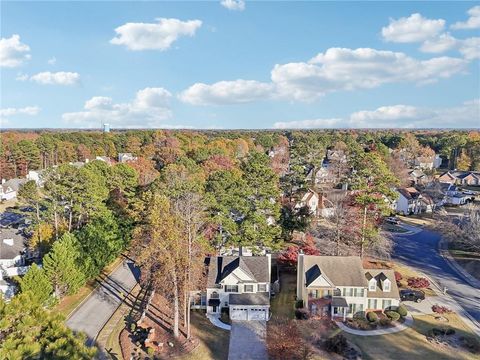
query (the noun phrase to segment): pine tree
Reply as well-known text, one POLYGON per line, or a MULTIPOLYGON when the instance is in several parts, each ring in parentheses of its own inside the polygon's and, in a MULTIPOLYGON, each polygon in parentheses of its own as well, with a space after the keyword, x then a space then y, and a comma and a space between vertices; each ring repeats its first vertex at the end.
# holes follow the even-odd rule
POLYGON ((51 250, 43 259, 43 266, 46 274, 54 287, 55 296, 59 298, 75 293, 85 282, 85 276, 81 270, 79 264, 79 259, 78 242, 72 233, 65 233, 59 240, 54 243, 51 250))
POLYGON ((20 288, 22 293, 31 292, 34 298, 41 304, 45 306, 52 304, 52 297, 53 287, 51 283, 44 270, 35 264, 33 264, 28 271, 20 280, 20 288))

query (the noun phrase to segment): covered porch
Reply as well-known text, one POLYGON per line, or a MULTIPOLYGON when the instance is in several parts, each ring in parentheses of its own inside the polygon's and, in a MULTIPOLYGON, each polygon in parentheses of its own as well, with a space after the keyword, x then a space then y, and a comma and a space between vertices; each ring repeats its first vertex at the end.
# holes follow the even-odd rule
POLYGON ((348 312, 349 306, 345 298, 343 297, 335 297, 332 299, 331 308, 331 317, 332 319, 336 318, 339 319, 339 318, 345 321, 348 312))

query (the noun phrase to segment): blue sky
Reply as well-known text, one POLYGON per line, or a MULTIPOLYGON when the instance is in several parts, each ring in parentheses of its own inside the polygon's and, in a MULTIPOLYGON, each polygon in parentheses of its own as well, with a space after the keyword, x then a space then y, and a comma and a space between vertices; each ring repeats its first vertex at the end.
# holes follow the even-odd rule
POLYGON ((480 77, 479 68, 480 46, 480 2, 255 2, 228 1, 208 2, 1 2, 1 127, 30 128, 92 128, 106 121, 114 128, 184 127, 203 128, 278 128, 397 127, 417 128, 432 127, 480 127, 480 77))

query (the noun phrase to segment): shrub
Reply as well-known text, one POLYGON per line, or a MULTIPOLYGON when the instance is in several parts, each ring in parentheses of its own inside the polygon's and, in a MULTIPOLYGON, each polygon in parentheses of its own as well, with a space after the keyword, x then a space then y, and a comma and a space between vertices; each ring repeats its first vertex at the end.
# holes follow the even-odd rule
POLYGON ((339 334, 329 338, 325 341, 325 349, 330 352, 333 352, 338 354, 342 354, 347 350, 348 346, 347 340, 344 335, 340 334, 339 334))
POLYGON ((296 319, 300 320, 304 320, 308 319, 308 313, 306 309, 300 308, 302 309, 298 309, 295 311, 295 315, 296 319))
POLYGON ((374 312, 371 312, 367 313, 367 320, 370 322, 377 322, 378 320, 378 315, 374 312))
POLYGON ((398 310, 396 310, 401 317, 403 317, 407 316, 408 312, 405 306, 404 305, 400 305, 397 309, 398 310))
POLYGON ((384 313, 386 314, 386 316, 393 321, 398 321, 400 318, 400 314, 398 312, 394 311, 388 311, 384 313))
POLYGON ((407 282, 409 287, 416 288, 428 288, 430 285, 430 283, 428 279, 421 277, 410 277, 407 282))
POLYGON ((451 313, 453 311, 447 307, 438 305, 439 304, 436 304, 432 306, 432 311, 439 314, 451 313))
POLYGON ((149 347, 148 349, 147 347, 147 353, 149 356, 153 356, 155 352, 154 349, 149 347))
POLYGON ((401 281, 403 278, 402 274, 400 272, 396 271, 394 273, 395 279, 397 283, 401 281))
POLYGON ((371 330, 371 329, 376 327, 376 323, 372 323, 368 322, 365 318, 356 318, 352 319, 348 319, 346 325, 354 329, 363 330, 371 330))
POLYGON ((392 320, 389 318, 382 318, 379 320, 379 324, 382 326, 389 326, 391 324, 392 320))
POLYGON ((295 303, 295 308, 297 309, 302 308, 304 307, 304 303, 303 300, 297 300, 295 303))

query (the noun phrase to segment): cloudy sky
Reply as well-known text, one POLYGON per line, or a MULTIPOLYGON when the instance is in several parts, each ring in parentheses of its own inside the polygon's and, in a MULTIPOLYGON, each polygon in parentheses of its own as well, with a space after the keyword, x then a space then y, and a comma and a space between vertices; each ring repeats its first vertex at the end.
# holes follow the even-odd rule
POLYGON ((1 79, 0 117, 2 128, 93 128, 106 121, 114 128, 334 128, 397 127, 412 128, 445 127, 480 128, 480 2, 264 2, 224 0, 204 2, 2 2, 0 51, 1 79))

